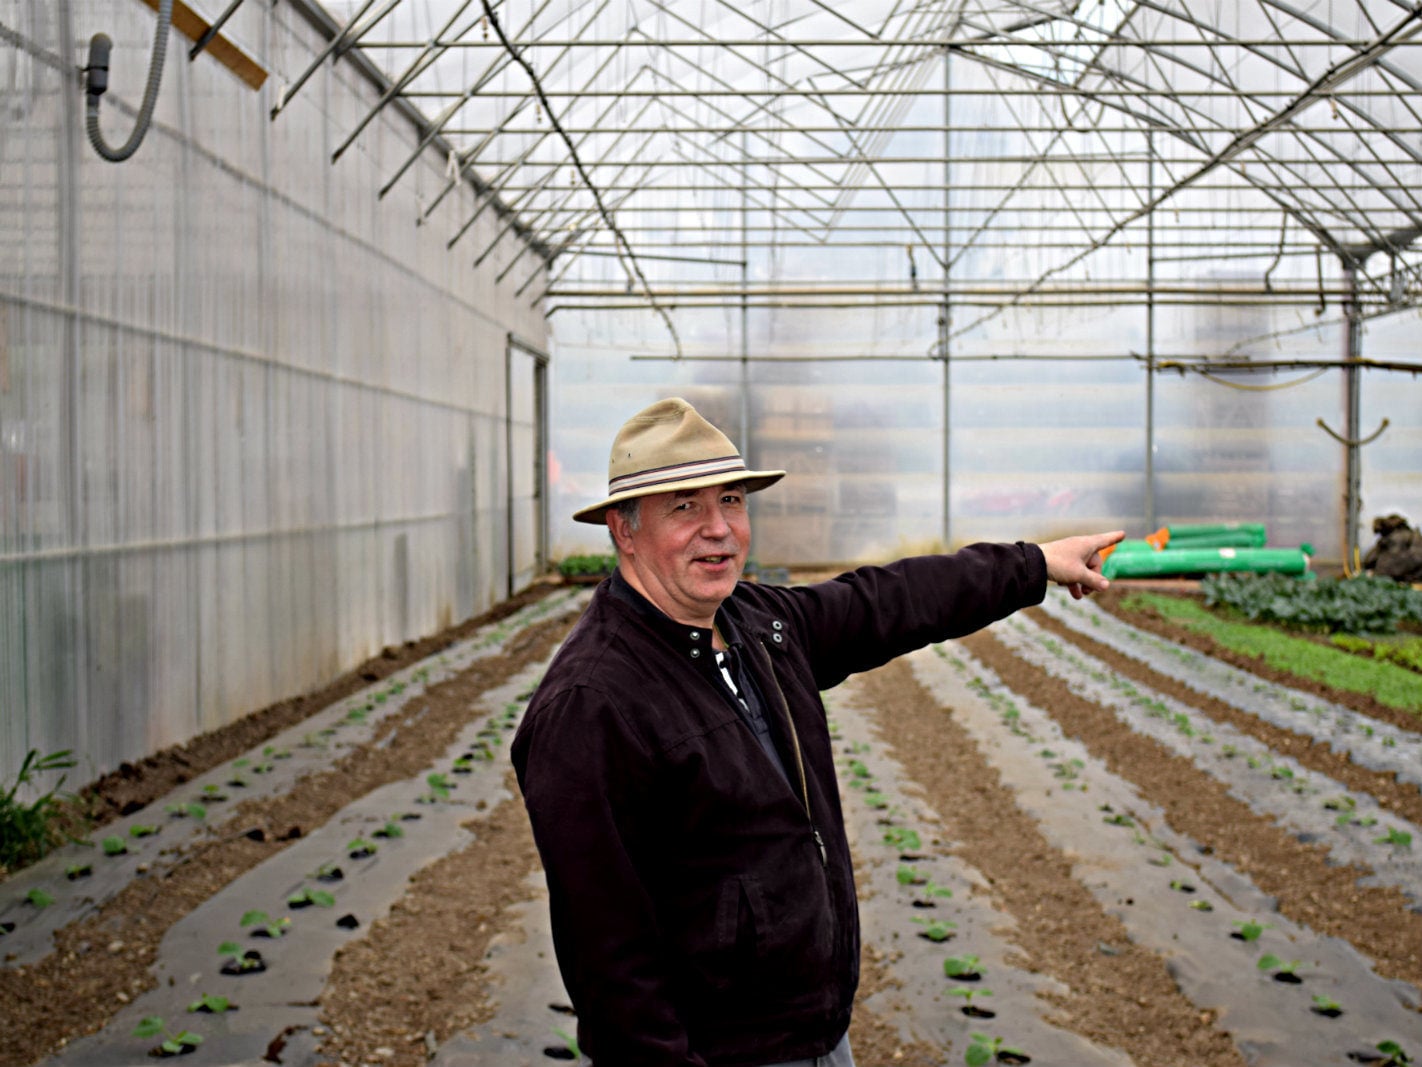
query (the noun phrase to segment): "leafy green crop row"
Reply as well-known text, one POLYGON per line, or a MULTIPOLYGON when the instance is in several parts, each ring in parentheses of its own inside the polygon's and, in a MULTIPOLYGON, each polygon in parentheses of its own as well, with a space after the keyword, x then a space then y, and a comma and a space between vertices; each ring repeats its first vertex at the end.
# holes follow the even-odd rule
POLYGON ((563 577, 577 577, 607 575, 615 569, 617 564, 616 557, 611 555, 586 554, 569 556, 559 563, 558 570, 563 577))
POLYGON ((1207 576, 1200 584, 1207 606, 1224 605, 1248 618, 1316 632, 1371 633, 1395 633, 1401 623, 1422 624, 1422 593, 1387 579, 1366 576, 1344 580, 1303 581, 1288 575, 1229 572, 1207 576))
POLYGON ((1334 645, 1350 652, 1396 663, 1411 670, 1422 673, 1422 637, 1396 642, 1373 641, 1368 639, 1347 634, 1334 634, 1330 639, 1334 645))
POLYGON ((1206 634, 1227 649, 1262 660, 1277 669, 1348 691, 1367 695, 1385 705, 1422 715, 1422 687, 1415 672, 1383 660, 1364 658, 1303 637, 1296 637, 1270 628, 1222 619, 1192 600, 1143 592, 1129 595, 1122 603, 1127 610, 1154 610, 1161 615, 1196 632, 1206 634))

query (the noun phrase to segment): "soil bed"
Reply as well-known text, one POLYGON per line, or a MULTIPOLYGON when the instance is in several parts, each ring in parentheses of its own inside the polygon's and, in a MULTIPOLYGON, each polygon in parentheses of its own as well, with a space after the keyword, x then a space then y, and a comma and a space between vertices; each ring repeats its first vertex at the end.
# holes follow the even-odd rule
MULTIPOLYGON (((1219 1023, 1213 1007, 1187 999, 1162 956, 1138 944, 1073 874, 1072 857, 1046 838, 978 748, 902 660, 847 684, 878 740, 893 750, 911 789, 944 819, 943 851, 982 872, 984 894, 1011 919, 1000 934, 1013 946, 1012 966, 1045 979, 1039 1011, 1050 1023, 1101 1049, 1101 1062, 1224 1067, 1253 1062, 1219 1023)), ((232 806, 217 833, 131 885, 92 915, 59 931, 54 952, 31 966, 0 966, 0 997, 12 1025, 0 1027, 0 1066, 33 1064, 108 1021, 149 986, 163 931, 244 873, 253 870, 381 785, 415 776, 476 717, 481 696, 548 659, 572 622, 565 618, 532 623, 493 655, 428 690, 424 715, 393 715, 367 742, 343 752, 280 796, 232 806)), ((274 1032, 269 1062, 397 1065, 494 1063, 440 1052, 461 1030, 498 1025, 500 988, 488 976, 490 944, 521 937, 519 916, 537 878, 537 858, 520 804, 511 797, 469 825, 477 840, 414 873, 399 904, 339 951, 319 1003, 322 1021, 304 1046, 320 1050, 299 1060, 287 1034, 274 1032)), ((1200 768, 1125 726, 1111 711, 1075 693, 1064 680, 1022 658, 990 631, 964 640, 963 647, 1057 724, 1216 861, 1229 865, 1277 901, 1279 912, 1303 928, 1345 940, 1371 960, 1378 974, 1422 988, 1422 917, 1398 889, 1358 884, 1367 871, 1344 865, 1244 805, 1200 768)), ((324 707, 549 593, 555 586, 541 586, 454 630, 383 654, 321 692, 267 709, 233 726, 123 768, 85 790, 102 821, 160 800, 176 786, 254 747, 324 707)), ((1161 691, 1356 791, 1413 824, 1422 824, 1422 792, 1305 736, 1279 728, 1158 673, 1102 642, 1033 610, 1035 624, 1108 664, 1120 676, 1161 691)), ((908 1019, 883 1013, 895 990, 910 985, 903 942, 865 941, 861 1001, 851 1036, 862 1067, 923 1066, 963 1062, 963 1051, 922 1040, 908 1019)), ((1159 636, 1407 730, 1418 731, 1418 721, 1364 699, 1283 677, 1156 616, 1126 613, 1115 589, 1097 603, 1159 636)), ((866 912, 899 904, 871 891, 865 840, 857 843, 866 912)), ((1415 1058, 1422 1052, 1422 1039, 1400 1032, 1374 1036, 1398 1039, 1415 1058)), ((204 1046, 186 1059, 192 1065, 222 1062, 219 1050, 204 1046)), ((528 1036, 534 1062, 544 1062, 548 1033, 528 1036)), ((1047 1049, 1038 1065, 1058 1063, 1047 1049)), ((932 1009, 956 1013, 956 1001, 932 1009)))

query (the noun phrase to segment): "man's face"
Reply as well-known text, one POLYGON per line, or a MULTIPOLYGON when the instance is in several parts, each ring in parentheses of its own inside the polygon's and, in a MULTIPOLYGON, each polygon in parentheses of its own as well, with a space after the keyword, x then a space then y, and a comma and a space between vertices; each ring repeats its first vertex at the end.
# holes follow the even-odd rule
POLYGON ((614 510, 606 518, 619 549, 623 574, 644 595, 669 616, 684 624, 710 626, 719 604, 731 594, 742 573, 750 544, 750 527, 744 489, 733 486, 718 486, 650 495, 642 499, 639 524, 636 530, 614 510))

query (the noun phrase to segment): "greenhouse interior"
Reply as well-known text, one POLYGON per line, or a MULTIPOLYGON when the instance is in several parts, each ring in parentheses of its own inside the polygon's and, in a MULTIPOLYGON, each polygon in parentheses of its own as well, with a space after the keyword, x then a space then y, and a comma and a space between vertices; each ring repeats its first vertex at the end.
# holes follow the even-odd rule
POLYGON ((609 445, 625 419, 656 400, 681 396, 730 437, 750 468, 789 472, 773 490, 749 496, 753 564, 766 573, 824 573, 984 542, 1035 542, 1117 528, 1136 541, 1163 529, 1254 524, 1320 576, 1358 575, 1382 515, 1422 523, 1422 11, 1413 0, 186 0, 0 0, 0 703, 0 793, 30 753, 75 752, 71 788, 328 686, 370 660, 475 620, 557 575, 560 560, 612 551, 606 529, 571 516, 607 493, 609 445))

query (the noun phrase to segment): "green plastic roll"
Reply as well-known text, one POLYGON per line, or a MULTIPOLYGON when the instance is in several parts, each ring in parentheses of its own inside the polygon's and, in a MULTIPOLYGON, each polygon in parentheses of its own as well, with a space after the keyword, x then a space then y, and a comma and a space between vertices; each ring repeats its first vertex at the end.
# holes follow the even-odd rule
POLYGON ((1105 578, 1159 576, 1237 571, 1270 572, 1300 575, 1308 572, 1309 558, 1302 548, 1222 548, 1170 548, 1160 552, 1114 552, 1103 562, 1102 573, 1105 578))
POLYGON ((1116 545, 1113 552, 1117 553, 1152 552, 1158 551, 1156 546, 1145 539, 1125 539, 1116 545))
POLYGON ((1264 523, 1225 523, 1221 524, 1183 524, 1166 526, 1169 536, 1167 548, 1265 547, 1267 540, 1267 530, 1264 523))

